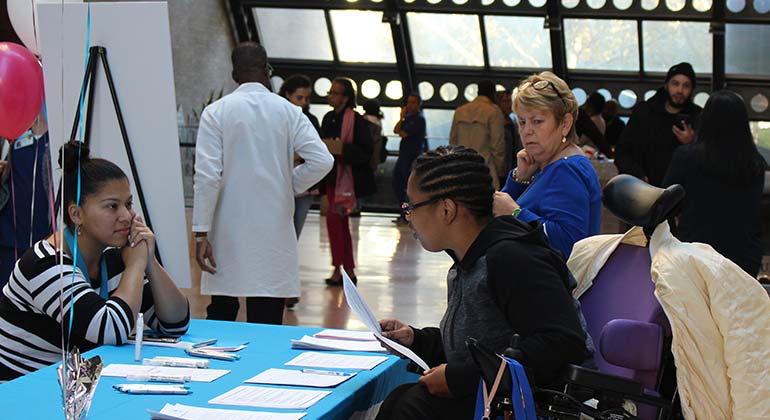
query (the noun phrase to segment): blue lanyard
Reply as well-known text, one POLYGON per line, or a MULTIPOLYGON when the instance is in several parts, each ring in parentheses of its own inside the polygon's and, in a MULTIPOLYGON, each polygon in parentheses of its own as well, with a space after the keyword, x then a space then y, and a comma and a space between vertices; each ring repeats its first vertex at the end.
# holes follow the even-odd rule
MULTIPOLYGON (((91 281, 86 264, 81 254, 76 251, 76 247, 75 238, 70 229, 66 228, 64 231, 64 238, 70 251, 74 254, 77 266, 90 284, 91 281)), ((100 295, 104 300, 108 299, 109 288, 108 283, 108 277, 105 258, 102 256, 100 263, 101 272, 100 279, 101 286, 100 287, 100 295)))

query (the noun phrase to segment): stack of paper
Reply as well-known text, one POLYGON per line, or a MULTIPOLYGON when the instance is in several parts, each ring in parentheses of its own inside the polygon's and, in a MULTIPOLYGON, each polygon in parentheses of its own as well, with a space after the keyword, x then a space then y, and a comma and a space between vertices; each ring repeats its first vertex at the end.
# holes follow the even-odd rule
POLYGON ((288 366, 296 366, 315 367, 331 369, 345 369, 370 370, 388 359, 386 356, 367 356, 351 355, 335 354, 315 352, 304 352, 290 361, 284 364, 288 366))
POLYGON ((170 376, 190 376, 192 382, 211 382, 230 372, 230 370, 218 369, 204 369, 177 367, 154 366, 148 365, 114 364, 110 364, 103 368, 101 372, 101 376, 114 377, 126 377, 129 375, 136 375, 141 376, 145 375, 170 376))
POLYGON ((148 410, 153 420, 208 420, 212 419, 225 420, 299 420, 307 414, 305 413, 285 413, 265 412, 245 411, 222 409, 205 408, 190 406, 179 404, 166 404, 160 412, 148 410))
POLYGON ((356 331, 350 330, 330 329, 326 329, 312 335, 317 338, 336 339, 359 341, 376 341, 376 338, 372 332, 368 331, 356 331))
POLYGON ((329 371, 310 371, 270 368, 244 382, 251 383, 255 383, 277 385, 301 386, 312 387, 334 387, 354 376, 356 373, 348 373, 329 371))
POLYGON ((320 391, 282 388, 272 388, 253 386, 240 386, 208 401, 209 404, 214 404, 288 409, 305 409, 311 406, 321 399, 330 394, 332 391, 320 391))
POLYGON ((388 352, 378 341, 362 341, 338 339, 332 339, 312 337, 305 335, 299 340, 291 340, 291 347, 294 349, 317 350, 346 351, 379 352, 388 352))

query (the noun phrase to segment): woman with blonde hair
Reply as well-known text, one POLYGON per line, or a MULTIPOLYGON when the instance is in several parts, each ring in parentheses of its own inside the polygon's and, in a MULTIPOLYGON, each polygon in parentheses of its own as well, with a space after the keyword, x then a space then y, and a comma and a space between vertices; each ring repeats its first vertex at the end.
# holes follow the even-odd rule
POLYGON ((575 124, 578 114, 578 104, 573 94, 565 82, 551 72, 542 72, 528 78, 520 84, 513 102, 513 108, 518 118, 521 141, 524 148, 517 155, 517 168, 511 171, 501 192, 495 192, 494 207, 494 216, 513 215, 525 222, 539 221, 543 226, 552 247, 562 252, 565 259, 569 257, 574 243, 581 239, 598 233, 601 221, 601 192, 598 178, 590 162, 574 142, 577 138, 575 124))

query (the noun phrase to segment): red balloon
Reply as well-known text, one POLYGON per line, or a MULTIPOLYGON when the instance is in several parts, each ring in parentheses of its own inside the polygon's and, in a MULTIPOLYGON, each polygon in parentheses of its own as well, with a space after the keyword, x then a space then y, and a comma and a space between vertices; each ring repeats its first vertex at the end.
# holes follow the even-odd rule
POLYGON ((21 45, 8 42, 0 42, 0 137, 4 137, 10 141, 19 137, 30 128, 41 109, 44 99, 43 74, 41 65, 33 54, 21 45))

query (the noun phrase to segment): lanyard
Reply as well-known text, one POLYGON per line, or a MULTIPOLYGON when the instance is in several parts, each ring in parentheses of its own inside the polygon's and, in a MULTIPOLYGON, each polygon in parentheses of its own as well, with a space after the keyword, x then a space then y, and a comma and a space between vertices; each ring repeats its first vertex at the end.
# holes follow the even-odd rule
POLYGON ((498 372, 495 378, 495 380, 490 391, 488 393, 486 386, 482 385, 484 409, 484 415, 481 419, 489 420, 491 415, 491 404, 494 397, 496 393, 505 370, 508 366, 506 360, 501 358, 501 364, 498 372))
POLYGON ((474 420, 491 420, 492 411, 491 406, 506 368, 508 368, 511 374, 511 402, 514 416, 518 420, 534 420, 538 418, 536 414, 532 393, 524 368, 514 359, 505 358, 501 356, 501 364, 496 376, 491 390, 487 392, 486 382, 482 379, 479 384, 479 390, 477 394, 476 407, 474 415, 474 420))
MULTIPOLYGON (((82 255, 77 253, 76 248, 76 243, 75 238, 69 228, 64 229, 64 238, 71 252, 73 253, 76 260, 76 264, 88 281, 91 282, 91 278, 89 275, 88 270, 82 255)), ((109 286, 108 285, 108 277, 105 258, 102 256, 100 263, 101 272, 100 275, 100 295, 104 300, 108 299, 109 286)))

